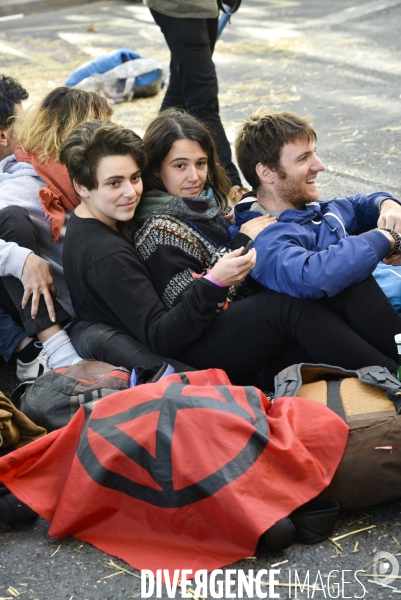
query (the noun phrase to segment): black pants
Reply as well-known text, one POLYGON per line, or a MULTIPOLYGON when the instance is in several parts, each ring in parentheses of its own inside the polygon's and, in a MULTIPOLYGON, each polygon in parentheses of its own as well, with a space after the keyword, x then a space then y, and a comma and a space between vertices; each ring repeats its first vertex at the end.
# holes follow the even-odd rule
POLYGON ((168 88, 162 104, 161 110, 171 107, 182 108, 205 123, 213 135, 220 159, 233 185, 241 185, 240 177, 236 168, 232 161, 231 149, 219 115, 218 90, 218 84, 216 71, 212 56, 217 37, 218 19, 179 18, 167 16, 151 9, 152 16, 161 29, 171 53, 170 72, 170 79, 168 88))
MULTIPOLYGON (((252 384, 262 368, 264 373, 266 389, 272 389, 274 375, 283 368, 297 362, 309 362, 340 366, 344 368, 355 369, 370 365, 381 365, 395 373, 397 356, 394 336, 401 327, 401 318, 382 293, 383 310, 378 311, 373 303, 365 298, 364 291, 369 292, 372 286, 370 279, 357 286, 358 290, 353 290, 353 285, 336 297, 336 303, 344 308, 347 313, 348 324, 321 300, 303 300, 269 291, 233 303, 211 323, 204 335, 177 357, 199 368, 219 367, 225 369, 234 384, 252 384), (357 295, 359 290, 360 304, 348 301, 350 296, 357 295), (375 334, 367 333, 370 325, 375 334), (360 329, 359 333, 353 329, 354 325, 360 329), (365 328, 361 326, 365 320, 365 328)), ((376 302, 381 298, 378 292, 376 302)))
POLYGON ((123 331, 106 325, 73 319, 67 326, 66 330, 76 351, 82 358, 90 360, 97 360, 109 363, 116 366, 123 366, 131 371, 137 366, 151 368, 157 366, 164 362, 171 364, 177 372, 193 370, 193 368, 178 360, 154 354, 141 343, 123 331))
MULTIPOLYGON (((20 279, 10 276, 0 278, 0 305, 17 323, 21 323, 25 329, 28 336, 33 336, 57 323, 63 323, 69 320, 70 316, 57 300, 53 298, 56 314, 56 319, 55 323, 50 320, 45 302, 41 295, 37 316, 33 321, 31 314, 31 299, 23 310, 21 306, 24 289, 20 279)), ((33 224, 26 209, 16 206, 11 206, 0 210, 0 238, 8 242, 15 242, 20 246, 32 250, 36 255, 40 256, 33 224)))
POLYGON ((350 286, 334 297, 323 299, 324 303, 332 310, 356 332, 365 340, 385 354, 398 361, 398 356, 394 340, 394 336, 401 324, 401 318, 373 276, 371 276, 360 283, 350 286))
MULTIPOLYGON (((228 309, 217 315, 200 338, 178 355, 173 358, 201 370, 214 367, 224 369, 233 383, 241 385, 255 384, 272 391, 274 375, 287 366, 299 362, 323 363, 353 369, 371 365, 386 366, 393 374, 397 368, 394 335, 401 330, 401 318, 384 296, 376 295, 376 303, 384 298, 383 311, 378 312, 372 302, 365 302, 363 293, 371 283, 359 283, 360 305, 347 301, 356 291, 345 291, 343 299, 337 298, 336 302, 348 312, 349 325, 321 300, 303 300, 270 291, 265 291, 246 299, 231 303, 228 309), (360 325, 363 312, 367 323, 372 323, 378 337, 370 343, 350 327, 354 319, 360 325), (378 317, 383 327, 374 322, 378 317)), ((91 325, 92 333, 82 322, 76 329, 69 332, 74 345, 80 355, 86 358, 94 358, 131 368, 132 359, 138 364, 135 358, 135 349, 130 349, 131 342, 139 343, 120 330, 102 331, 102 325, 91 325)))

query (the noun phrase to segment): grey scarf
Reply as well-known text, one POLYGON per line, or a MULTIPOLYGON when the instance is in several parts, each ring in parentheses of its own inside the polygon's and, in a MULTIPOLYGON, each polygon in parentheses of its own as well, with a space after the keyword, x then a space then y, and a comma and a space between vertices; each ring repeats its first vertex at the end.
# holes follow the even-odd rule
POLYGON ((220 200, 214 194, 211 188, 205 188, 198 197, 181 197, 173 196, 165 192, 157 190, 152 190, 143 194, 135 215, 138 219, 146 219, 154 215, 165 214, 171 215, 181 219, 196 220, 211 220, 221 213, 221 207, 220 200))

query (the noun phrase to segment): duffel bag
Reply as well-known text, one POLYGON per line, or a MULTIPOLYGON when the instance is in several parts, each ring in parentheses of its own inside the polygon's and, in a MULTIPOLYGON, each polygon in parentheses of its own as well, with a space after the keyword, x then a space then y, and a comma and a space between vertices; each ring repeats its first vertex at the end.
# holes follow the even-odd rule
POLYGON ((92 360, 83 360, 74 365, 48 371, 34 381, 26 382, 20 385, 14 392, 11 399, 18 408, 37 425, 43 427, 49 432, 60 428, 66 425, 77 411, 81 405, 96 401, 117 391, 129 388, 131 372, 122 367, 117 367, 104 362, 92 360))
POLYGON ((84 65, 70 76, 66 84, 83 90, 103 93, 116 102, 130 101, 134 98, 155 96, 161 90, 164 79, 163 70, 159 62, 152 58, 143 57, 138 54, 122 49, 109 54, 84 65))
POLYGON ((327 406, 346 421, 350 428, 348 441, 344 455, 332 481, 320 497, 334 499, 338 501, 342 509, 355 509, 374 505, 401 497, 401 384, 386 368, 373 366, 354 371, 321 364, 310 364, 302 363, 286 368, 275 377, 275 397, 296 396, 313 400, 327 406))
POLYGON ((166 361, 152 368, 137 367, 131 372, 123 367, 117 367, 105 362, 93 360, 83 360, 73 365, 48 371, 34 381, 28 381, 20 385, 12 394, 11 399, 18 408, 37 425, 43 427, 49 432, 60 428, 66 425, 82 405, 93 404, 105 397, 125 389, 146 383, 154 382, 175 371, 166 361))

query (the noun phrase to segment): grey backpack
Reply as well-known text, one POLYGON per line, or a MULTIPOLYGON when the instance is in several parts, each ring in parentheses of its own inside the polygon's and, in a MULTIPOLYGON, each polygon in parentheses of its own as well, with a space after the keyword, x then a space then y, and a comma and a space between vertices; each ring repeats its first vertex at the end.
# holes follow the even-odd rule
POLYGON ((66 425, 81 406, 90 402, 97 401, 106 396, 130 387, 130 372, 122 367, 116 367, 105 362, 90 360, 84 360, 74 365, 55 369, 45 373, 34 381, 21 384, 14 392, 11 399, 17 407, 37 425, 43 427, 49 432, 60 428, 66 425))

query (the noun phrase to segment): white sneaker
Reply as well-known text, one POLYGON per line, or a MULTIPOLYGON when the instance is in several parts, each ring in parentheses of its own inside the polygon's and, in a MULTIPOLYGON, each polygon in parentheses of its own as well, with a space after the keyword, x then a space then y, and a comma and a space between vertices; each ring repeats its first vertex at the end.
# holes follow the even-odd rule
POLYGON ((17 365, 16 374, 17 378, 22 382, 35 379, 51 369, 48 356, 46 352, 43 349, 36 358, 31 362, 25 363, 18 359, 16 360, 17 365))

